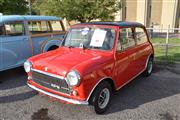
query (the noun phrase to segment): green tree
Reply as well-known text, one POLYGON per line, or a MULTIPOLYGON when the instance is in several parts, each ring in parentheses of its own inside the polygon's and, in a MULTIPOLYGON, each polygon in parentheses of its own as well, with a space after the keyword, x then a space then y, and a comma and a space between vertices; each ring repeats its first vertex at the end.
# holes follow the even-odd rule
POLYGON ((70 21, 72 20, 76 20, 82 22, 87 22, 98 19, 104 21, 110 21, 114 20, 114 14, 120 10, 121 9, 121 5, 119 1, 118 3, 118 0, 45 0, 47 1, 39 0, 35 0, 33 3, 33 8, 38 14, 45 15, 53 15, 65 18, 70 21))
POLYGON ((7 14, 23 14, 27 13, 28 9, 27 7, 28 3, 26 0, 0 0, 0 13, 7 14))

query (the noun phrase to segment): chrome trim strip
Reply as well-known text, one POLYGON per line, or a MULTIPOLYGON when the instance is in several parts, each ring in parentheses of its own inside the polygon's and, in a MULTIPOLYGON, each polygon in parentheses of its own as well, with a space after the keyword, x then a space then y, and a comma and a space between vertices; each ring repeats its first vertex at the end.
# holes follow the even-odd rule
POLYGON ((33 71, 41 73, 49 76, 61 79, 65 80, 66 79, 62 76, 60 76, 46 72, 40 70, 34 69, 30 69, 33 71))
MULTIPOLYGON (((87 99, 85 100, 88 101, 89 101, 91 95, 95 89, 99 84, 100 82, 104 80, 109 78, 112 79, 111 77, 104 77, 98 81, 94 86, 90 93, 89 94, 87 99)), ((114 81, 113 80, 113 82, 114 82, 114 81)))
POLYGON ((80 101, 72 99, 67 98, 53 94, 40 89, 36 87, 29 84, 27 84, 29 87, 35 90, 45 94, 52 97, 65 101, 71 103, 76 104, 87 105, 90 104, 86 101, 80 101))

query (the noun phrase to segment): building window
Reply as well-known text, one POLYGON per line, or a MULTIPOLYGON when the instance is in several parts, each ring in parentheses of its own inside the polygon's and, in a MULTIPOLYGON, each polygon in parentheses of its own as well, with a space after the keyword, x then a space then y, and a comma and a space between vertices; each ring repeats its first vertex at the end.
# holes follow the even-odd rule
POLYGON ((127 14, 127 7, 125 7, 124 19, 125 18, 126 20, 127 14))
POLYGON ((149 14, 149 18, 151 18, 151 14, 152 6, 150 4, 149 14))

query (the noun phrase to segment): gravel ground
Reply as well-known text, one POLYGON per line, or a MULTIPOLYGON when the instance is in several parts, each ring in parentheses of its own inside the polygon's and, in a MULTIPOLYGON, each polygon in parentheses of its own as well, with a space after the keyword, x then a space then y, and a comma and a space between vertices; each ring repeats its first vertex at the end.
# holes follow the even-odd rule
POLYGON ((154 70, 151 76, 147 78, 145 78, 141 75, 133 81, 115 93, 112 102, 110 109, 103 115, 97 115, 93 112, 91 107, 79 105, 70 105, 61 103, 58 101, 54 101, 45 96, 40 95, 35 91, 27 87, 26 82, 26 75, 22 68, 18 68, 11 70, 0 72, 0 120, 67 120, 73 120, 77 119, 84 120, 90 119, 95 120, 95 119, 102 120, 156 120, 180 120, 180 65, 175 65, 171 66, 165 65, 155 65, 154 70))

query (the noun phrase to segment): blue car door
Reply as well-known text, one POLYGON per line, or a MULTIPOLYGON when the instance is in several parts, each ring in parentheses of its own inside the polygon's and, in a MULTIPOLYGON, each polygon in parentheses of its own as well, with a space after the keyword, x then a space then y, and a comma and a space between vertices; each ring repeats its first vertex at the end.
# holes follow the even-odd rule
POLYGON ((23 21, 15 21, 11 22, 8 22, 4 23, 4 28, 5 32, 4 34, 6 35, 0 35, 0 54, 1 58, 0 71, 3 70, 19 66, 21 66, 25 60, 31 56, 32 56, 32 51, 30 47, 30 44, 28 35, 26 34, 26 30, 24 26, 25 26, 23 21))

